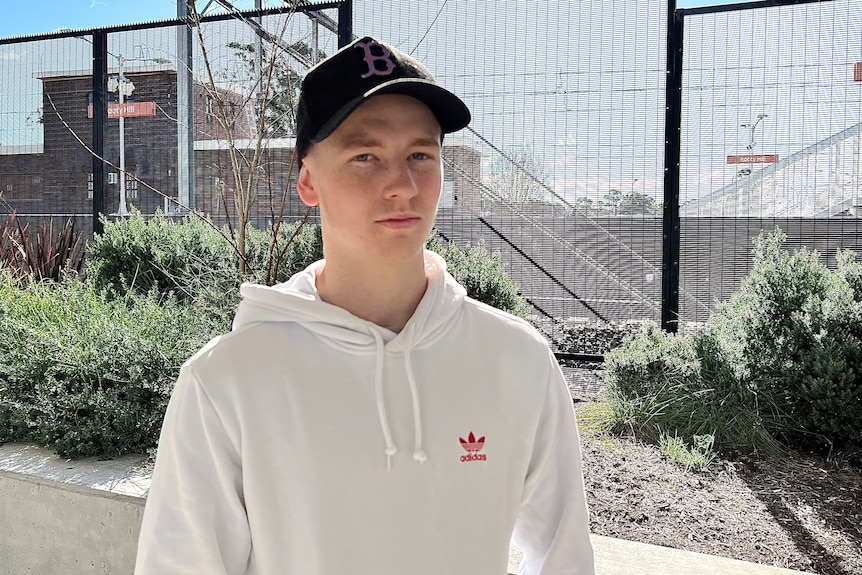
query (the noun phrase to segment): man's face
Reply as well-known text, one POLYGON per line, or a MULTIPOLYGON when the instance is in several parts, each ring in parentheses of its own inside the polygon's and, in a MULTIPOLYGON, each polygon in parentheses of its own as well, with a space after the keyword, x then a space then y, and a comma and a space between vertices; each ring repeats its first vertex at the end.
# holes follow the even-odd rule
POLYGON ((432 227, 442 183, 441 130, 433 114, 422 102, 408 96, 384 94, 370 98, 354 111, 329 137, 313 145, 303 160, 298 181, 299 195, 307 205, 320 205, 326 258, 358 263, 399 262, 421 257, 424 244, 432 227))

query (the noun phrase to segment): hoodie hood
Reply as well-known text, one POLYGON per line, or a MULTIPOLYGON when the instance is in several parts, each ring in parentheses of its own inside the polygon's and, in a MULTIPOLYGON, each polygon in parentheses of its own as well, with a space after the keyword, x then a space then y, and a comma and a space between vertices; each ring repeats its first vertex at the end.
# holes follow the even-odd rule
POLYGON ((316 286, 317 276, 325 266, 325 260, 318 261, 291 277, 287 282, 270 287, 253 284, 243 284, 240 291, 242 298, 233 323, 233 332, 239 331, 261 322, 297 322, 327 343, 340 351, 352 354, 375 354, 377 359, 374 380, 379 419, 386 446, 387 465, 391 467, 391 458, 397 451, 389 426, 383 394, 383 367, 387 352, 403 353, 413 404, 415 434, 414 459, 421 462, 427 459, 422 443, 421 412, 417 384, 411 363, 411 352, 432 344, 444 335, 461 313, 466 291, 446 270, 446 262, 436 253, 426 250, 424 256, 426 275, 428 281, 425 293, 409 321, 398 334, 358 317, 343 309, 322 300, 316 286))
POLYGON ((467 291, 446 271, 446 262, 436 253, 426 250, 424 256, 428 284, 424 295, 411 318, 398 335, 388 330, 356 316, 341 308, 323 301, 316 287, 316 278, 325 265, 325 260, 318 261, 293 276, 286 282, 272 286, 242 284, 240 291, 242 298, 233 322, 233 332, 261 322, 297 322, 335 347, 353 353, 373 353, 376 346, 375 333, 383 333, 390 351, 403 352, 409 349, 425 347, 438 339, 460 312, 467 291))

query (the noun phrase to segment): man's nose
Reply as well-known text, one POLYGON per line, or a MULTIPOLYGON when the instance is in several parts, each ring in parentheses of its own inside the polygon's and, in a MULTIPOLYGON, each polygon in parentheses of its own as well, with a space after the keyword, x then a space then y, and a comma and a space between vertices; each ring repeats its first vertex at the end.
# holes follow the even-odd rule
POLYGON ((389 168, 388 181, 384 191, 387 198, 396 197, 410 197, 415 196, 418 192, 418 188, 417 177, 408 161, 398 161, 392 163, 389 168))

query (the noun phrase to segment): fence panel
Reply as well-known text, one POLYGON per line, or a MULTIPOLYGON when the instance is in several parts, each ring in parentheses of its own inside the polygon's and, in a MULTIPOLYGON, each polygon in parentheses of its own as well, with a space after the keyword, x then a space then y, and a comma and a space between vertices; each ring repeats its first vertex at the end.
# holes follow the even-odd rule
POLYGON ((685 11, 682 148, 681 161, 681 290, 691 296, 679 299, 682 322, 703 323, 715 301, 726 300, 751 268, 752 238, 780 227, 788 236, 788 249, 804 247, 818 250, 824 262, 834 267, 837 248, 860 251, 862 164, 862 79, 853 75, 862 57, 862 1, 837 0, 805 4, 792 4, 725 11, 697 10, 685 11))
POLYGON ((574 2, 563 0, 476 2, 369 1, 355 2, 354 34, 379 36, 425 62, 440 82, 465 99, 474 114, 470 128, 446 140, 453 148, 445 168, 456 176, 444 189, 437 225, 444 237, 468 245, 482 240, 491 251, 498 251, 532 307, 537 322, 544 320, 553 339, 562 324, 659 320, 661 292, 661 211, 663 172, 666 2, 574 2))
MULTIPOLYGON (((236 198, 247 186, 250 165, 257 164, 257 182, 250 194, 252 225, 265 227, 280 209, 283 190, 292 188, 293 108, 299 80, 315 60, 337 50, 337 33, 317 22, 335 23, 328 11, 318 12, 316 20, 301 12, 205 21, 199 31, 182 26, 131 26, 108 33, 107 117, 103 119, 105 178, 105 214, 110 220, 131 212, 181 214, 190 206, 220 224, 236 223, 236 198), (188 65, 178 50, 191 33, 191 61, 188 65), (182 113, 183 107, 191 107, 191 124, 182 113), (194 144, 183 147, 183 135, 194 144), (261 159, 253 160, 259 146, 261 159)), ((18 213, 22 220, 36 223, 47 218, 74 217, 81 228, 92 229, 93 197, 93 35, 89 32, 46 40, 25 39, 0 46, 0 58, 4 62, 0 90, 0 214, 18 213)), ((304 214, 306 209, 293 194, 285 207, 289 218, 304 214)))

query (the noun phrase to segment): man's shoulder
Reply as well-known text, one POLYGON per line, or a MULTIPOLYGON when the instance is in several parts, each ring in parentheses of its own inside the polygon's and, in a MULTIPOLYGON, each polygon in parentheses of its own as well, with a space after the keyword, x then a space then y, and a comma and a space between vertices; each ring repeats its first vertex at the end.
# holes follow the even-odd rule
POLYGON ((526 342, 532 342, 542 347, 548 347, 548 341, 534 326, 524 319, 469 297, 464 299, 464 311, 471 319, 484 329, 492 330, 496 337, 507 337, 522 339, 526 342))
POLYGON ((275 344, 274 337, 277 330, 280 335, 279 341, 283 342, 285 336, 284 332, 289 330, 290 324, 271 322, 258 322, 230 332, 213 337, 198 351, 185 362, 186 365, 201 367, 214 364, 219 365, 226 362, 230 364, 242 361, 245 358, 251 358, 263 353, 268 353, 267 348, 275 344))

